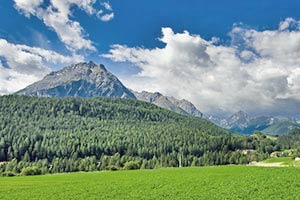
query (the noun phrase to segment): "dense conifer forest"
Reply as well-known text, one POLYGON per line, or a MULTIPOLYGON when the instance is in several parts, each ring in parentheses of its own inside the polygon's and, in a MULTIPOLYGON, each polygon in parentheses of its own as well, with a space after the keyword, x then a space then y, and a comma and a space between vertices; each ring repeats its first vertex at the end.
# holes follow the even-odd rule
POLYGON ((296 146, 295 141, 292 145, 288 143, 294 136, 285 136, 275 141, 261 134, 246 136, 237 135, 218 127, 205 119, 185 116, 163 109, 151 104, 135 100, 123 99, 99 98, 86 99, 78 98, 45 98, 12 95, 0 97, 0 173, 37 173, 35 174, 65 172, 126 169, 150 169, 164 167, 179 167, 236 164, 243 164, 264 159, 272 152, 296 146))

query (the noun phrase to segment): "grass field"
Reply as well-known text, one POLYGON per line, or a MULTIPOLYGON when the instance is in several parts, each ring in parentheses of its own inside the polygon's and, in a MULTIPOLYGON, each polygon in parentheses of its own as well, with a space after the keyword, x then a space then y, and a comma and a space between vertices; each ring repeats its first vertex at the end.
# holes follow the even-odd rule
POLYGON ((284 164, 290 164, 295 161, 290 157, 279 157, 277 158, 270 158, 263 161, 263 162, 268 163, 276 163, 280 162, 284 164))
POLYGON ((275 163, 281 163, 281 165, 288 166, 300 167, 300 161, 296 161, 290 157, 281 157, 277 158, 270 158, 263 161, 261 162, 270 164, 275 163))
POLYGON ((300 169, 291 167, 279 168, 269 168, 238 166, 225 166, 221 167, 181 168, 152 170, 105 172, 78 173, 23 177, 12 177, 0 178, 0 200, 27 199, 109 199, 127 200, 136 199, 143 200, 154 199, 156 200, 177 199, 256 199, 264 200, 269 199, 276 200, 289 199, 293 200, 300 199, 300 169))

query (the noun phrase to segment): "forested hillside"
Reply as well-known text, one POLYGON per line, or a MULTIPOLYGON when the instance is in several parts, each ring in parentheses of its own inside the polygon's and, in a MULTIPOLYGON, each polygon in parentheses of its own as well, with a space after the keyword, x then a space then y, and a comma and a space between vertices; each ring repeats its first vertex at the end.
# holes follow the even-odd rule
POLYGON ((295 130, 291 130, 288 134, 280 136, 279 138, 279 142, 282 146, 283 148, 290 149, 299 149, 300 151, 300 129, 293 129, 295 130))
POLYGON ((213 165, 247 163, 252 160, 259 160, 268 156, 273 151, 281 149, 274 141, 264 137, 258 137, 234 135, 204 119, 185 116, 163 109, 149 103, 128 99, 94 98, 90 99, 72 98, 43 98, 13 95, 0 97, 0 172, 10 172, 19 173, 28 166, 34 166, 44 173, 49 173, 79 171, 87 171, 124 168, 148 168, 213 165), (252 149, 251 154, 245 153, 245 149, 252 149))

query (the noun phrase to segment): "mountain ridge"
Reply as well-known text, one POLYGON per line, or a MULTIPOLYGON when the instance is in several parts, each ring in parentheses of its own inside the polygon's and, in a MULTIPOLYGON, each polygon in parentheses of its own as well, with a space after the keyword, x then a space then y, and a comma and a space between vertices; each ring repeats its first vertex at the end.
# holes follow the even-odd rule
POLYGON ((284 117, 262 116, 251 117, 246 113, 242 111, 238 111, 240 112, 235 113, 228 118, 219 118, 215 116, 206 116, 205 118, 218 125, 222 127, 230 130, 234 132, 245 134, 251 134, 256 131, 262 132, 266 134, 275 135, 282 135, 288 133, 290 130, 300 128, 299 122, 290 118, 284 117))
POLYGON ((144 91, 140 92, 136 92, 134 91, 135 96, 140 100, 155 104, 156 105, 181 114, 189 115, 202 118, 203 115, 201 111, 200 111, 190 102, 184 99, 179 100, 173 97, 165 96, 158 92, 151 93, 151 92, 144 91))
MULTIPOLYGON (((91 61, 89 62, 82 62, 68 66, 58 71, 52 72, 47 75, 42 79, 17 92, 17 94, 21 94, 30 96, 63 97, 80 97, 87 98, 99 96, 113 98, 125 98, 136 99, 154 104, 158 106, 183 115, 187 115, 202 118, 203 116, 202 112, 198 109, 190 102, 184 99, 179 100, 171 96, 165 96, 158 92, 153 92, 155 93, 145 91, 139 92, 134 91, 124 86, 120 80, 106 69, 102 64, 98 65, 91 61)), ((248 114, 242 111, 240 111, 227 118, 221 118, 214 116, 206 116, 205 118, 222 127, 238 133, 247 134, 251 134, 255 131, 260 131, 267 134, 278 135, 286 134, 289 130, 296 128, 300 128, 300 124, 296 122, 296 120, 274 117, 255 117, 251 118, 248 114)))
POLYGON ((36 82, 17 92, 17 94, 32 96, 61 97, 81 97, 88 98, 98 96, 137 99, 152 103, 158 106, 180 114, 193 116, 202 118, 202 113, 190 102, 184 99, 179 100, 173 97, 167 97, 158 92, 152 93, 144 91, 140 93, 132 90, 123 85, 121 81, 114 75, 107 70, 103 64, 98 65, 91 61, 89 62, 82 62, 68 66, 58 71, 51 72, 41 80, 36 82))

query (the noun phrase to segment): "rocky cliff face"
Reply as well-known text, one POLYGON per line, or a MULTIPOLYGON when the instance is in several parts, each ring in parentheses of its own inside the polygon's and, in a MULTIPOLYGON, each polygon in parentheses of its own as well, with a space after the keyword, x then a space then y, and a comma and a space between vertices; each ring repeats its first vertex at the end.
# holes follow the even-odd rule
POLYGON ((152 103, 160 107, 176 112, 182 114, 189 115, 197 117, 202 117, 202 113, 190 102, 186 100, 179 100, 173 97, 169 97, 165 96, 160 93, 156 92, 154 93, 143 91, 141 92, 134 92, 135 95, 137 99, 151 103, 152 103))
POLYGON ((119 81, 117 77, 112 74, 105 69, 104 65, 97 65, 93 62, 83 63, 72 65, 61 70, 56 72, 52 72, 43 78, 42 80, 35 83, 16 93, 21 94, 33 96, 65 97, 69 96, 80 97, 87 97, 101 96, 110 97, 131 98, 135 99, 134 94, 130 91, 119 81))
POLYGON ((242 112, 244 111, 240 111, 234 114, 228 119, 227 118, 228 126, 232 128, 242 129, 246 127, 247 127, 248 123, 249 123, 250 119, 247 114, 248 113, 242 112))

